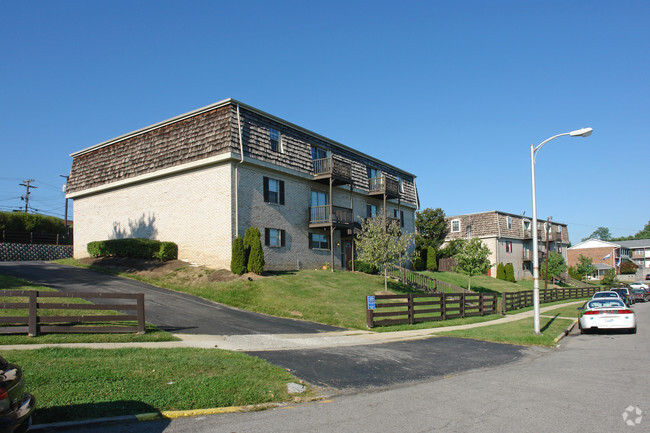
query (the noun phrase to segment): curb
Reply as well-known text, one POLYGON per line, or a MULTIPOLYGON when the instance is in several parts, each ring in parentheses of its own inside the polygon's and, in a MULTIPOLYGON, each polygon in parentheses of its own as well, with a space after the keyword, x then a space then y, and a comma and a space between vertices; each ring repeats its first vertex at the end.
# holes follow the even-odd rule
POLYGON ((174 411, 165 411, 130 415, 64 422, 32 425, 29 431, 37 431, 42 430, 46 432, 72 428, 85 427, 90 427, 96 425, 101 425, 131 422, 140 422, 167 419, 173 419, 196 416, 254 411, 282 406, 287 403, 261 403, 263 404, 202 409, 174 411))
POLYGON ((554 344, 556 344, 562 339, 570 334, 570 333, 578 322, 578 319, 575 319, 573 323, 567 328, 557 337, 554 340, 554 344))

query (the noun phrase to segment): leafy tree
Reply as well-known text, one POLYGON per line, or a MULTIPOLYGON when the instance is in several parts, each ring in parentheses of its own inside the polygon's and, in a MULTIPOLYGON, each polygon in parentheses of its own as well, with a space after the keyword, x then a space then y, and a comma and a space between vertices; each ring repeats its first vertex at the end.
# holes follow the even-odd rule
POLYGON ((259 229, 256 227, 249 227, 245 232, 243 241, 245 262, 247 266, 251 250, 253 244, 256 243, 256 238, 259 240, 261 236, 259 229))
POLYGON ((592 259, 583 255, 579 255, 579 262, 575 268, 577 273, 586 281, 586 277, 596 272, 597 268, 593 264, 592 259))
POLYGON ((434 247, 430 246, 427 248, 426 261, 426 268, 431 271, 435 271, 437 270, 437 266, 436 251, 434 247))
POLYGON ((623 274, 635 274, 637 271, 638 267, 635 263, 628 259, 623 259, 623 260, 620 266, 620 273, 623 274))
POLYGON ((504 264, 500 262, 497 266, 496 274, 496 278, 501 280, 505 280, 506 278, 505 269, 504 264))
MULTIPOLYGON (((548 280, 558 277, 563 274, 567 271, 567 266, 562 255, 556 252, 550 251, 548 258, 548 280)), ((546 280, 546 267, 544 262, 540 268, 540 278, 546 280)))
POLYGON ((650 239, 650 221, 648 221, 648 222, 641 231, 637 232, 634 236, 635 239, 650 239))
POLYGON ((505 280, 511 282, 515 282, 514 269, 514 267, 512 263, 508 263, 504 266, 505 270, 505 280))
POLYGON ((468 284, 468 289, 471 290, 471 279, 472 275, 478 275, 487 272, 491 265, 489 258, 491 253, 488 247, 484 245, 479 238, 473 238, 468 241, 463 240, 461 251, 454 256, 457 265, 456 269, 469 275, 468 284))
POLYGON ((608 228, 604 227, 598 227, 594 232, 586 238, 583 238, 582 241, 585 241, 589 239, 597 239, 605 241, 610 241, 612 238, 611 234, 608 228))
POLYGON ((449 242, 444 248, 439 249, 438 254, 438 258, 448 258, 453 257, 458 254, 461 250, 464 244, 465 240, 463 239, 454 239, 449 242))
POLYGON ((263 251, 261 241, 259 237, 254 238, 252 243, 249 257, 247 267, 248 271, 257 274, 262 274, 264 270, 265 263, 263 251))
POLYGON ((578 272, 576 268, 577 267, 569 267, 568 269, 568 273, 571 278, 578 280, 582 280, 583 276, 583 275, 578 272))
POLYGON ((616 271, 614 269, 610 269, 608 270, 607 270, 601 282, 602 285, 608 288, 612 288, 618 284, 618 280, 616 275, 616 271))
POLYGON ((415 225, 418 234, 416 240, 416 245, 419 251, 432 246, 436 251, 441 246, 448 232, 447 225, 445 221, 445 212, 440 208, 433 209, 427 208, 420 211, 416 212, 415 225))
POLYGON ((387 270, 389 265, 410 259, 411 254, 408 250, 413 243, 414 237, 414 233, 403 233, 400 229, 398 221, 392 220, 384 222, 384 216, 374 218, 369 218, 361 222, 361 231, 355 240, 359 259, 384 270, 385 289, 387 290, 387 270))
POLYGON ((243 241, 239 235, 233 240, 231 263, 230 268, 232 273, 239 275, 241 275, 246 272, 247 269, 245 261, 244 248, 243 241))

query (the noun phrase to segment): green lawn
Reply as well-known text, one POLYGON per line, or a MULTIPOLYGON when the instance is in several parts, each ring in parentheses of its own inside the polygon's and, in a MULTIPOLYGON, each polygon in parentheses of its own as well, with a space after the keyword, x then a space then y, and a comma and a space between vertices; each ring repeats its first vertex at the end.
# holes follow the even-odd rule
MULTIPOLYGON (((513 292, 527 290, 529 290, 518 284, 509 282, 484 275, 479 275, 471 277, 471 290, 476 292, 493 293, 513 292)), ((421 273, 435 279, 459 286, 463 288, 468 288, 468 275, 452 272, 439 272, 423 271, 421 273)))
MULTIPOLYGON (((36 350, 6 351, 2 357, 21 366, 24 372, 27 390, 35 396, 37 403, 34 419, 35 424, 175 410, 200 409, 288 401, 292 399, 287 390, 286 383, 300 381, 283 369, 272 365, 258 358, 239 353, 210 349, 122 349, 108 350, 48 348, 36 350)), ((305 396, 314 395, 309 389, 305 396)))
MULTIPOLYGON (((114 334, 47 334, 31 337, 24 335, 0 335, 0 345, 59 343, 104 342, 136 342, 169 341, 178 340, 172 335, 162 331, 153 325, 147 324, 145 335, 138 335, 134 333, 114 334)), ((47 287, 36 285, 18 278, 0 274, 0 290, 33 290, 55 292, 55 290, 47 287)), ((115 311, 103 310, 51 310, 43 309, 40 314, 47 315, 104 315, 121 314, 115 311)), ((89 304, 91 303, 79 298, 44 298, 38 302, 58 303, 62 302, 74 304, 89 304)), ((7 309, 0 308, 0 317, 15 316, 28 316, 27 310, 7 309)), ((0 297, 0 302, 27 302, 25 297, 0 297)), ((112 322, 111 325, 136 326, 135 322, 112 322)), ((108 324, 98 323, 93 326, 104 326, 108 324)))

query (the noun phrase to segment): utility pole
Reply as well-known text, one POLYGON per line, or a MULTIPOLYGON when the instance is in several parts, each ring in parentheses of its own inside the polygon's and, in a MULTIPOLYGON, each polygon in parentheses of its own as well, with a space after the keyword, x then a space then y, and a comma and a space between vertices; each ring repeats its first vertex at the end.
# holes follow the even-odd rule
POLYGON ((24 183, 18 184, 21 186, 25 186, 26 188, 26 193, 24 197, 20 197, 25 201, 25 208, 24 212, 28 214, 28 205, 30 192, 30 188, 37 188, 37 187, 30 185, 35 180, 33 179, 23 180, 24 183))
POLYGON ((64 186, 63 187, 63 191, 65 195, 66 193, 65 204, 65 212, 64 223, 67 229, 68 225, 68 206, 67 189, 67 185, 69 177, 65 175, 61 175, 59 176, 65 178, 66 182, 64 186))

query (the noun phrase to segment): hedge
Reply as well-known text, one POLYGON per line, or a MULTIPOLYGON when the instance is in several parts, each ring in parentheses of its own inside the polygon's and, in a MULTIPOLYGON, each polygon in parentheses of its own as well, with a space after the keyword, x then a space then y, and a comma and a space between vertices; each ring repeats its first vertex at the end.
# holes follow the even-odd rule
POLYGON ((21 212, 0 212, 0 230, 20 232, 50 233, 55 234, 68 234, 68 228, 63 220, 59 218, 37 214, 33 214, 21 212))
MULTIPOLYGON (((377 267, 369 263, 358 260, 357 259, 354 263, 354 267, 355 271, 361 272, 369 274, 376 274, 378 271, 377 267)), ((352 266, 352 262, 350 259, 349 263, 349 267, 351 270, 352 266)))
POLYGON ((163 242, 155 240, 136 238, 130 238, 126 239, 117 239, 97 241, 88 243, 87 248, 88 253, 93 257, 105 257, 110 256, 149 259, 154 258, 163 261, 176 259, 178 255, 178 248, 176 244, 172 242, 163 242))

